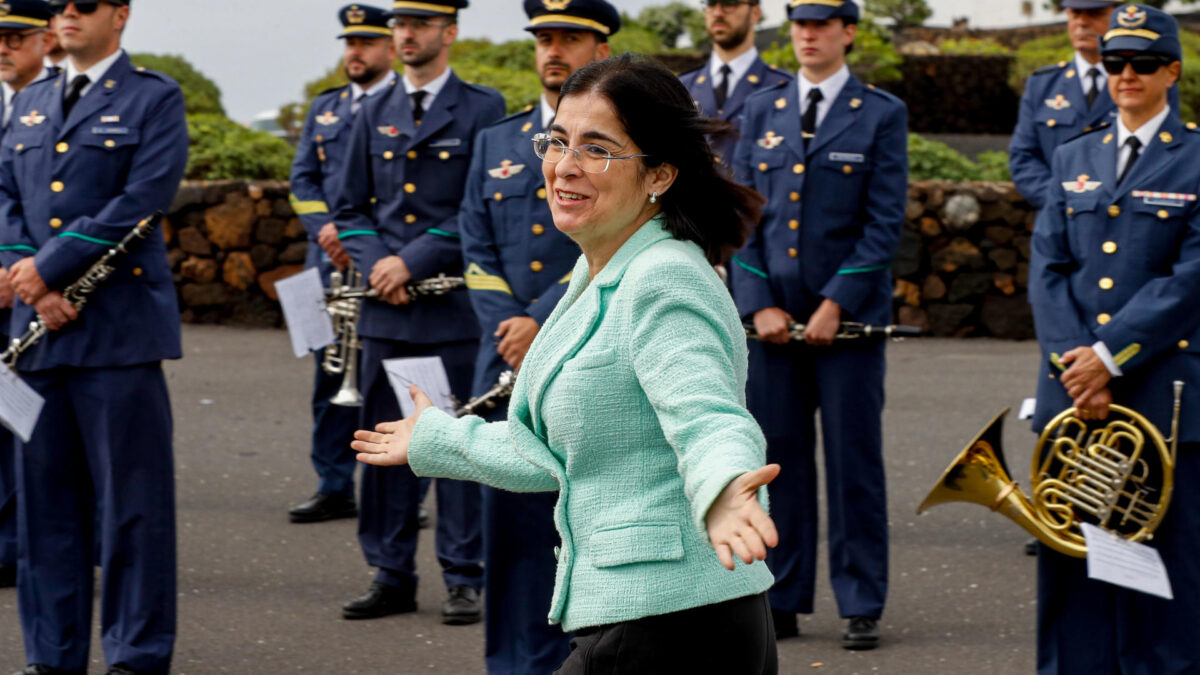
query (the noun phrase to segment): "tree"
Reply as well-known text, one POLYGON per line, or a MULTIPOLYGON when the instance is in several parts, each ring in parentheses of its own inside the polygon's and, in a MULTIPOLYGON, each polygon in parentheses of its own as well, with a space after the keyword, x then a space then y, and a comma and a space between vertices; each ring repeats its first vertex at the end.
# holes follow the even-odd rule
POLYGON ((695 27, 697 18, 703 26, 703 16, 700 11, 689 5, 682 2, 673 2, 666 5, 647 7, 638 15, 638 22, 658 36, 663 47, 674 50, 680 37, 695 27))
POLYGON ((211 113, 221 115, 226 115, 221 102, 221 92, 215 83, 197 70, 183 56, 139 53, 130 55, 131 62, 136 66, 143 67, 168 75, 178 83, 184 92, 186 111, 188 115, 211 113))
POLYGON ((925 0, 866 0, 865 5, 866 12, 870 15, 876 17, 890 19, 892 23, 892 30, 897 33, 905 28, 921 26, 932 15, 932 11, 928 6, 925 0))

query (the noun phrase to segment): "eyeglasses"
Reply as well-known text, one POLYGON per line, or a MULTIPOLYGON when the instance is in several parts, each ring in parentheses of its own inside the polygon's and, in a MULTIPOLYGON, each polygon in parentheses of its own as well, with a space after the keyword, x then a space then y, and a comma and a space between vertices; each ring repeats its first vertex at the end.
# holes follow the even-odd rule
MULTIPOLYGON (((93 14, 101 4, 123 5, 125 3, 109 2, 83 1, 85 2, 73 2, 77 12, 81 14, 93 14)), ((61 15, 72 2, 53 3, 50 7, 52 14, 57 15, 61 15)))
POLYGON ((1126 65, 1131 66, 1134 72, 1141 75, 1149 75, 1154 73, 1162 67, 1168 65, 1173 61, 1169 57, 1153 54, 1138 54, 1125 56, 1116 54, 1110 54, 1102 56, 1102 63, 1105 70, 1111 75, 1119 75, 1124 72, 1126 65))
POLYGON ((420 32, 435 27, 444 28, 450 25, 448 22, 438 21, 431 21, 425 18, 397 17, 391 20, 391 27, 402 30, 411 29, 415 32, 420 32))
POLYGON ((649 157, 649 155, 641 154, 622 156, 614 156, 602 147, 590 144, 577 149, 567 146, 562 140, 554 138, 548 133, 538 133, 533 138, 534 150, 537 157, 548 163, 555 164, 562 160, 568 152, 573 153, 581 170, 587 173, 598 174, 606 173, 612 160, 620 160, 649 157))
POLYGON ((10 50, 17 50, 21 48, 26 38, 41 34, 45 32, 44 30, 33 30, 35 31, 24 33, 8 33, 0 34, 0 42, 10 50))
POLYGON ((756 0, 702 0, 701 4, 703 8, 710 9, 719 6, 725 10, 732 10, 741 5, 751 5, 758 4, 756 0))

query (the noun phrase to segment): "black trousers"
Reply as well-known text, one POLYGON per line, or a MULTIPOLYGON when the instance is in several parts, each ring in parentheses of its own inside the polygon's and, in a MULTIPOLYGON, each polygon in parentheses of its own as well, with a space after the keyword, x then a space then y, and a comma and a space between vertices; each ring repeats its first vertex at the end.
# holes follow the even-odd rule
POLYGON ((766 594, 760 594, 658 616, 653 616, 605 626, 582 629, 571 642, 571 653, 554 675, 649 675, 685 673, 721 673, 725 675, 776 675, 778 667, 774 629, 766 594))

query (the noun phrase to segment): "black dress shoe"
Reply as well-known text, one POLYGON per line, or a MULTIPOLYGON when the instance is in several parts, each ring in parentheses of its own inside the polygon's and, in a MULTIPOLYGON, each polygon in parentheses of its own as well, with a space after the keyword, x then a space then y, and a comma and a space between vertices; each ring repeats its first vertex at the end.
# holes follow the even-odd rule
POLYGON ((31 664, 24 669, 13 675, 85 675, 86 670, 67 670, 55 668, 40 664, 31 664))
POLYGON ((849 619, 846 631, 843 635, 843 648, 853 650, 869 650, 877 647, 879 640, 878 620, 874 618, 860 616, 849 619))
POLYGON ((0 564, 0 588, 8 588, 16 586, 16 577, 17 569, 16 565, 8 565, 0 564))
POLYGON ((1026 542, 1024 546, 1024 551, 1027 556, 1036 556, 1038 553, 1038 540, 1035 538, 1026 542))
POLYGON ((121 665, 110 666, 105 675, 137 675, 136 671, 127 668, 121 665))
POLYGON ((420 506, 418 513, 418 525, 419 529, 427 529, 430 525, 430 517, 428 511, 424 506, 420 506))
POLYGON ((412 590, 390 586, 373 581, 367 592, 363 595, 351 601, 343 606, 343 618, 350 620, 379 618, 385 616, 413 612, 418 608, 412 590))
POLYGON ((800 633, 798 626, 798 618, 796 613, 773 609, 771 610, 775 633, 776 641, 780 640, 799 637, 800 633))
POLYGON ((328 495, 317 492, 311 499, 289 510, 289 516, 292 523, 309 523, 326 521, 341 518, 349 518, 356 517, 358 512, 355 501, 352 497, 340 495, 328 495))
POLYGON ((467 585, 461 585, 450 588, 448 598, 444 603, 442 609, 443 624, 450 625, 467 625, 476 623, 481 620, 482 613, 479 591, 467 585))

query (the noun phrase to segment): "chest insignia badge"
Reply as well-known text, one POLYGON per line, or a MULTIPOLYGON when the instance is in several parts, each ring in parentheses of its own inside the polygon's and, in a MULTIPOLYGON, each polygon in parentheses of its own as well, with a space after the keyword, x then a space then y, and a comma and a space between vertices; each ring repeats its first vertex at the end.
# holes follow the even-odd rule
POLYGON ((392 138, 398 137, 401 134, 398 128, 394 126, 381 126, 377 127, 377 131, 381 134, 387 137, 392 138))
POLYGON ((328 126, 336 123, 340 121, 340 117, 335 115, 332 110, 329 110, 315 118, 315 121, 322 126, 328 126))
POLYGON ((784 137, 778 136, 772 131, 767 131, 764 137, 756 142, 758 146, 765 149, 775 149, 784 141, 784 137))
POLYGON ((1062 184, 1065 191, 1077 194, 1082 194, 1097 190, 1103 183, 1099 181, 1091 181, 1089 176, 1085 174, 1079 176, 1077 180, 1073 182, 1063 182, 1062 184))
POLYGON ((508 179, 522 172, 527 166, 523 164, 513 164, 512 160, 504 159, 498 168, 489 169, 488 173, 491 177, 501 179, 508 179))
POLYGON ((1071 107, 1071 103, 1064 95, 1060 94, 1054 98, 1045 100, 1046 105, 1053 110, 1060 111, 1071 107))
POLYGON ((46 119, 45 115, 40 115, 35 109, 28 114, 19 118, 22 124, 29 127, 36 126, 42 124, 46 119))

